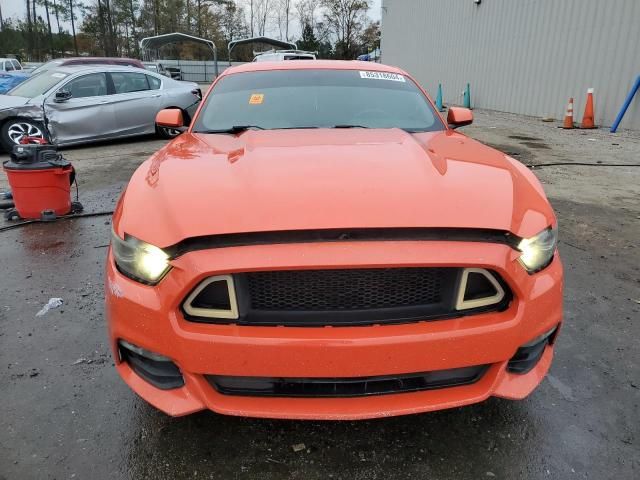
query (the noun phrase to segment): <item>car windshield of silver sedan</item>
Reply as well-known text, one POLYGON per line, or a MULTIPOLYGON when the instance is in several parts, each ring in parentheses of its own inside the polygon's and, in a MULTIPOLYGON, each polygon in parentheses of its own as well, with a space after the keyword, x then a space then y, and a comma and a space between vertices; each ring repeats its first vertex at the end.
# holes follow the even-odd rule
POLYGON ((46 71, 31 77, 10 91, 7 95, 18 96, 28 98, 34 98, 45 93, 65 78, 69 74, 61 72, 54 72, 46 71))
POLYGON ((223 78, 216 84, 197 118, 193 129, 193 133, 237 133, 250 129, 366 128, 378 129, 399 128, 409 132, 444 131, 444 125, 423 93, 412 80, 400 74, 374 71, 305 69, 293 70, 261 71, 231 74, 223 78))

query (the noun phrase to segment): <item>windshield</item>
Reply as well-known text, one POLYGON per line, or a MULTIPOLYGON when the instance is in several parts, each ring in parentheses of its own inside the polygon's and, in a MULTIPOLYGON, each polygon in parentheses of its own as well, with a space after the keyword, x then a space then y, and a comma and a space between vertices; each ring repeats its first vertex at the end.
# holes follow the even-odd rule
POLYGON ((58 66, 62 64, 63 60, 51 60, 36 68, 32 71, 32 74, 40 73, 44 71, 49 70, 58 66))
POLYGON ((34 98, 45 93, 67 76, 67 73, 57 72, 43 72, 31 77, 10 91, 8 95, 25 97, 28 98, 34 98))
POLYGON ((423 94, 413 81, 401 75, 391 73, 350 70, 285 70, 263 71, 234 74, 222 78, 212 91, 196 120, 192 131, 202 133, 228 130, 241 126, 264 129, 321 128, 399 128, 412 132, 444 130, 443 124, 423 94))

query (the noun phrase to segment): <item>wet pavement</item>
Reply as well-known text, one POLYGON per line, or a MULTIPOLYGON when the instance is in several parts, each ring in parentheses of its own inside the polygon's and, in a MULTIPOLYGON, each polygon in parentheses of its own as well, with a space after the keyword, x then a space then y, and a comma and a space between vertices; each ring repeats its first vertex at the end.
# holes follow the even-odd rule
MULTIPOLYGON (((108 347, 103 309, 103 266, 111 228, 109 217, 93 217, 26 226, 0 234, 0 479, 171 479, 194 478, 235 479, 281 478, 302 479, 352 479, 602 478, 640 479, 640 252, 637 245, 640 235, 639 168, 617 171, 539 170, 560 219, 562 242, 560 248, 566 271, 565 322, 550 375, 528 399, 518 402, 495 399, 474 406, 421 415, 357 422, 317 422, 279 421, 226 417, 207 412, 183 418, 170 418, 142 402, 117 376, 108 347), (65 304, 37 318, 36 314, 51 297, 61 297, 65 304), (587 193, 581 186, 594 185, 587 193)), ((110 209, 131 172, 160 142, 146 140, 67 151, 81 177, 81 198, 89 212, 110 209)), ((533 135, 525 122, 514 127, 514 118, 479 114, 484 123, 468 134, 509 148, 526 162, 541 162, 556 155, 567 157, 560 146, 545 138, 548 149, 525 146, 512 134, 533 135)), ((640 150, 640 140, 619 140, 629 147, 629 163, 640 150)), ((611 145, 588 146, 607 152, 611 145)))

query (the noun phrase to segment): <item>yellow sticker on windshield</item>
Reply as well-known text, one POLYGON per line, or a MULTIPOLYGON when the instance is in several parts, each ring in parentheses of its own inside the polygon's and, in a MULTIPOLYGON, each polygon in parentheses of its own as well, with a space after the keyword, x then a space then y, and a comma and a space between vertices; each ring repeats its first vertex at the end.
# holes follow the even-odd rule
POLYGON ((249 104, 254 105, 258 105, 263 103, 264 99, 264 94, 252 94, 249 100, 249 104))

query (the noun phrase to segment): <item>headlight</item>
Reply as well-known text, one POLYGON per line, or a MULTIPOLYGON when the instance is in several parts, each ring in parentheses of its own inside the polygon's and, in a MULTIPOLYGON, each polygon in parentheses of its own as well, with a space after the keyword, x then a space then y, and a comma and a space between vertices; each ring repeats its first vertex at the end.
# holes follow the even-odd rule
POLYGON ((147 284, 153 285, 159 282, 169 269, 169 257, 164 251, 157 247, 139 240, 126 234, 124 241, 114 232, 112 232, 112 250, 116 264, 121 273, 134 280, 147 284))
POLYGON ((557 228, 549 227, 537 235, 528 239, 524 239, 519 243, 518 248, 522 253, 519 260, 529 273, 534 273, 543 269, 551 263, 557 244, 557 228))

